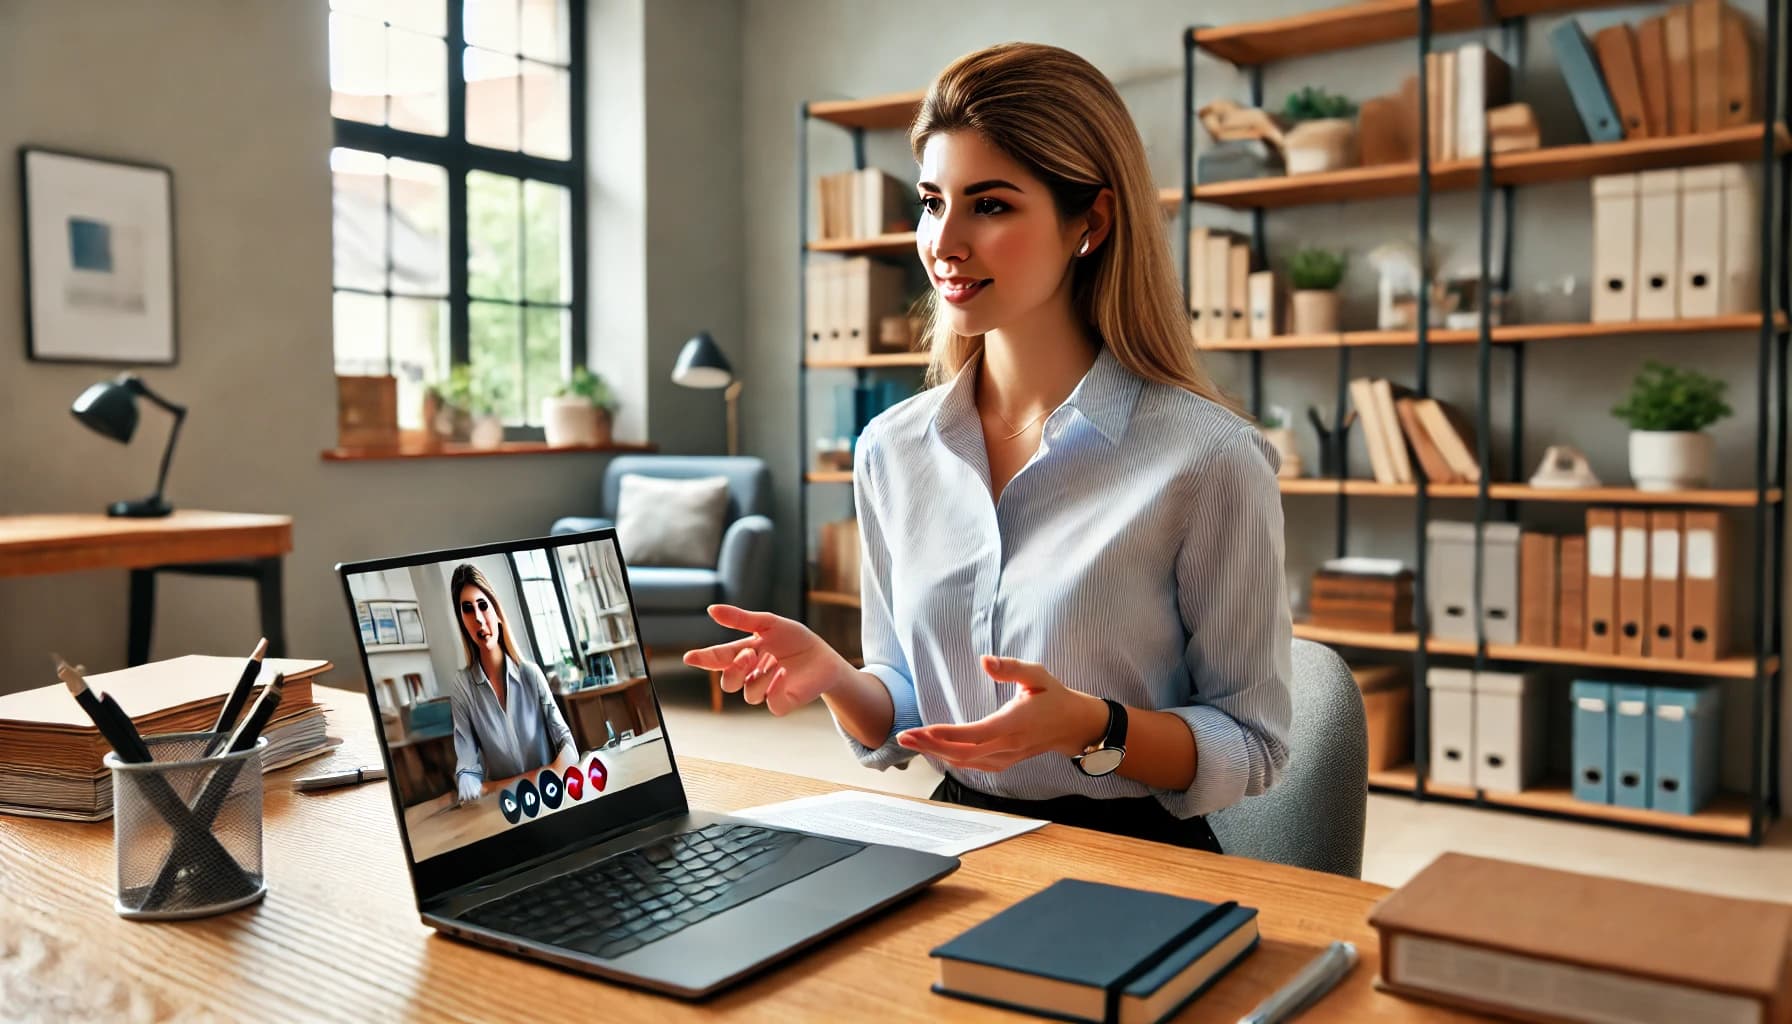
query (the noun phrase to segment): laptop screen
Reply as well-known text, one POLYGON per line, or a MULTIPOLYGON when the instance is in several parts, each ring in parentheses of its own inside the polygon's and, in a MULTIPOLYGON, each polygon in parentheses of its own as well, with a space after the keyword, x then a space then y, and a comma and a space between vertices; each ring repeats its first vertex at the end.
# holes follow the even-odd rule
POLYGON ((630 591, 613 530, 340 566, 355 620, 395 804, 421 898, 495 870, 630 825, 669 807, 683 810, 683 800, 639 637, 630 591))

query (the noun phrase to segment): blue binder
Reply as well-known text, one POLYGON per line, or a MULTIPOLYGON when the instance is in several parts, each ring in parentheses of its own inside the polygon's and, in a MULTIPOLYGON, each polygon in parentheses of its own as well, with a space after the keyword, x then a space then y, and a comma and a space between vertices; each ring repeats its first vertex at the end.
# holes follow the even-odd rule
POLYGON ((1572 724, 1573 794, 1577 800, 1606 804, 1612 803, 1611 761, 1612 715, 1612 684, 1603 682, 1576 679, 1571 685, 1572 724))
POLYGON ((1612 804, 1620 806, 1647 809, 1652 786, 1649 774, 1650 762, 1650 688, 1646 686, 1614 684, 1612 688, 1613 705, 1612 738, 1612 804))
POLYGON ((1710 800, 1718 787, 1722 708, 1720 687, 1657 687, 1652 690, 1651 717, 1653 760, 1652 769, 1651 808, 1681 814, 1694 814, 1710 800))
POLYGON ((1586 34, 1574 18, 1565 18, 1550 31, 1550 39, 1565 81, 1591 142, 1616 142, 1623 138, 1622 124, 1586 34))

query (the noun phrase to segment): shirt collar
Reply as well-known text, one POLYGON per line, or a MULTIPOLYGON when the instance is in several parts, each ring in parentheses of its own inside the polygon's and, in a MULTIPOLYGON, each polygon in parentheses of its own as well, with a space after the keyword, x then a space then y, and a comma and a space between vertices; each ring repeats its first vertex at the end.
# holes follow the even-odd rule
MULTIPOLYGON (((1102 344, 1093 365, 1064 402, 1064 406, 1076 409, 1110 444, 1117 444, 1124 434, 1137 401, 1143 381, 1120 363, 1108 346, 1102 344)), ((947 391, 934 415, 934 426, 949 443, 958 439, 982 448, 981 429, 974 400, 975 380, 981 361, 981 352, 965 364, 947 387, 947 391)))

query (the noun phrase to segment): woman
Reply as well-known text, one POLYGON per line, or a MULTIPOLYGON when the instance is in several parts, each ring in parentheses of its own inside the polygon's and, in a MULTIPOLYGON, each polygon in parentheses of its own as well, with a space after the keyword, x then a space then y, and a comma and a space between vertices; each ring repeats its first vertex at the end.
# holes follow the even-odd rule
POLYGON ((1202 816, 1270 787, 1287 761, 1291 627, 1283 580, 1283 527, 1273 448, 1228 404, 1196 362, 1142 142, 1112 84, 1084 60, 1057 48, 1010 43, 961 58, 935 80, 910 131, 922 199, 917 251, 933 285, 931 389, 878 416, 858 439, 853 491, 863 545, 863 672, 855 669, 799 622, 718 604, 709 611, 718 623, 753 635, 686 655, 688 665, 722 671, 722 687, 781 714, 821 696, 863 764, 881 769, 921 753, 947 773, 934 798, 1218 851, 1202 816))
POLYGON ((549 763, 571 763, 578 759, 572 736, 556 705, 540 667, 520 658, 494 590, 483 573, 472 564, 460 564, 451 575, 449 594, 457 609, 468 666, 458 673, 451 698, 457 766, 456 773, 457 802, 463 804, 479 799, 486 779, 501 779, 532 772, 549 763))

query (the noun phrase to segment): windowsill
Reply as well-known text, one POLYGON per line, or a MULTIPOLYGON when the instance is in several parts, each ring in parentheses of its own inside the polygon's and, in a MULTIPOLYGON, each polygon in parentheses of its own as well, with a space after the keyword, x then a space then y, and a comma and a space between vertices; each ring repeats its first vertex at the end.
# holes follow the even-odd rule
POLYGON ((324 461, 360 461, 507 456, 570 453, 652 453, 658 450, 653 443, 615 442, 605 445, 585 445, 551 446, 542 441, 506 441, 494 448, 476 448, 466 443, 432 442, 420 433, 405 432, 397 446, 366 447, 362 446, 340 446, 322 451, 321 456, 324 461))

